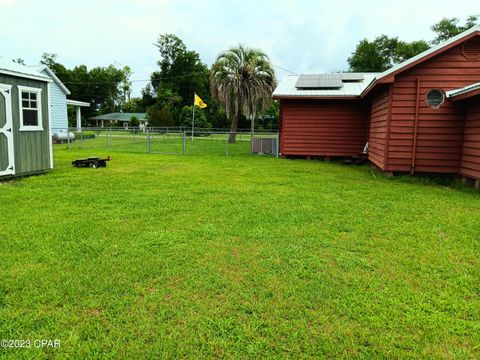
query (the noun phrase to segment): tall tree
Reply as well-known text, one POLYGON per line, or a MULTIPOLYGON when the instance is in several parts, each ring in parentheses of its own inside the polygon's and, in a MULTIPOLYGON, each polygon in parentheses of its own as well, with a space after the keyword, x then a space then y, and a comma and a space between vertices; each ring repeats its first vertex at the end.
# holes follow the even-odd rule
POLYGON ((411 57, 428 49, 429 47, 428 43, 422 40, 418 41, 408 42, 401 41, 396 37, 389 37, 385 35, 381 35, 372 41, 365 39, 361 40, 352 54, 347 61, 351 71, 358 72, 382 72, 396 64, 406 60, 411 57))
MULTIPOLYGON (((159 96, 169 91, 178 95, 180 99, 178 106, 179 111, 185 106, 192 105, 194 91, 206 97, 208 90, 208 67, 201 62, 199 54, 193 50, 188 50, 182 40, 175 35, 171 34, 160 35, 155 45, 158 49, 160 53, 160 59, 158 63, 160 70, 151 74, 151 82, 154 92, 159 96)), ((205 101, 209 100, 208 97, 205 101)))
POLYGON ((271 63, 267 55, 260 50, 247 48, 241 45, 238 47, 232 48, 220 54, 213 65, 210 74, 210 83, 212 95, 222 104, 228 117, 232 119, 229 139, 229 143, 235 143, 240 113, 243 113, 248 119, 254 119, 259 108, 262 111, 266 110, 271 102, 271 95, 276 86, 276 81, 275 72, 271 63))
POLYGON ((71 98, 90 103, 90 107, 83 109, 82 112, 87 119, 100 113, 119 111, 129 104, 131 85, 130 79, 131 71, 128 66, 121 66, 114 64, 104 67, 96 67, 89 70, 85 65, 81 65, 77 66, 72 69, 68 69, 57 61, 57 55, 50 53, 44 53, 41 58, 41 63, 47 65, 66 86, 71 92, 71 98))
POLYGON ((432 44, 438 44, 452 37, 457 35, 462 32, 469 29, 474 26, 479 24, 479 15, 470 15, 467 19, 464 25, 459 25, 459 19, 454 17, 455 18, 444 18, 440 21, 432 26, 431 29, 438 35, 432 40, 432 44))
MULTIPOLYGON (((389 37, 385 35, 381 35, 372 41, 365 39, 361 40, 352 54, 347 61, 351 71, 364 72, 381 72, 386 70, 396 64, 404 61, 428 49, 429 43, 425 41, 423 40, 408 42, 400 40, 396 37, 389 37)), ((434 46, 480 23, 478 15, 473 15, 468 17, 464 25, 459 25, 459 18, 444 18, 430 28, 436 33, 436 37, 430 42, 434 46)))

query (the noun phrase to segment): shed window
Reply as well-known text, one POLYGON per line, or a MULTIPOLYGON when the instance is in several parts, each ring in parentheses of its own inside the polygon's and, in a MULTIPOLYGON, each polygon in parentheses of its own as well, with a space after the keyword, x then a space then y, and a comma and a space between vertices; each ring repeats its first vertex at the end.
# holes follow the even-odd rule
POLYGON ((29 88, 18 85, 20 97, 20 130, 25 131, 39 131, 43 130, 42 122, 41 99, 41 89, 35 88, 29 88))
POLYGON ((442 91, 437 89, 433 89, 428 92, 426 98, 426 102, 430 107, 435 109, 439 108, 442 103, 444 102, 445 98, 445 93, 442 91))

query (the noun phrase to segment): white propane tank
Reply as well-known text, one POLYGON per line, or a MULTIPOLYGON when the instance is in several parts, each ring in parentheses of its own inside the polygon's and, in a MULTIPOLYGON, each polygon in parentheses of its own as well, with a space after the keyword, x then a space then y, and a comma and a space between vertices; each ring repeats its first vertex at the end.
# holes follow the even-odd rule
POLYGON ((75 134, 72 132, 68 132, 64 130, 63 130, 55 132, 52 136, 53 138, 56 142, 60 142, 74 141, 75 137, 75 134))

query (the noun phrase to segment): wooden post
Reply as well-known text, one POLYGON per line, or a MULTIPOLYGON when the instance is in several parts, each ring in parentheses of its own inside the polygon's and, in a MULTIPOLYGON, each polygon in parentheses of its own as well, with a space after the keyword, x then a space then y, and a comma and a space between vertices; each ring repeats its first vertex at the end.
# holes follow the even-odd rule
POLYGON ((325 162, 330 162, 330 156, 325 156, 324 159, 325 162))
POLYGON ((475 180, 475 185, 474 185, 476 190, 479 191, 480 191, 480 179, 476 179, 478 180, 475 180))

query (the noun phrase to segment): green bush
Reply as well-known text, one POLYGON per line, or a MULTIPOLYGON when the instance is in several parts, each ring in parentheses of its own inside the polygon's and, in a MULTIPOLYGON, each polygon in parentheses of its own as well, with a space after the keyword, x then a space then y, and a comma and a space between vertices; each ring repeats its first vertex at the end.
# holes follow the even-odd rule
MULTIPOLYGON (((195 123, 194 125, 195 131, 208 131, 212 128, 212 124, 208 121, 205 115, 205 112, 199 108, 195 106, 195 123)), ((193 116, 192 106, 183 106, 180 116, 180 122, 181 126, 187 129, 191 129, 192 125, 192 114, 193 116)))
POLYGON ((131 128, 137 127, 141 124, 140 123, 139 119, 135 116, 133 115, 130 120, 129 123, 129 127, 133 127, 131 128))

